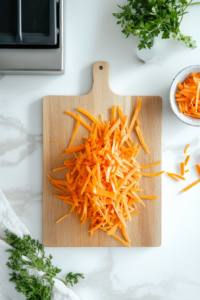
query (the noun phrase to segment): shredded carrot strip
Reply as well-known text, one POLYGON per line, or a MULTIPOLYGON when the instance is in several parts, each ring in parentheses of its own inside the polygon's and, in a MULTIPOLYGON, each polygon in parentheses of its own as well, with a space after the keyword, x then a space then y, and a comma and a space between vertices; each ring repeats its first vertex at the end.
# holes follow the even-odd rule
POLYGON ((100 127, 103 132, 105 129, 105 127, 95 118, 88 112, 85 110, 81 108, 78 108, 77 110, 82 113, 84 114, 93 121, 96 125, 100 127))
POLYGON ((186 167, 190 158, 190 156, 188 154, 185 160, 185 165, 186 167))
POLYGON ((147 177, 154 177, 162 175, 162 174, 166 172, 164 171, 157 173, 152 174, 154 173, 147 173, 137 172, 141 175, 147 177))
POLYGON ((184 176, 185 174, 185 163, 180 163, 181 172, 181 176, 184 176))
POLYGON ((69 216, 70 213, 71 214, 74 210, 76 206, 76 204, 74 204, 68 214, 67 214, 60 218, 56 223, 58 223, 62 220, 68 216, 69 216))
POLYGON ((66 156, 66 155, 71 153, 80 151, 85 149, 85 145, 81 145, 79 146, 73 147, 66 149, 66 152, 65 153, 61 155, 61 157, 66 156))
POLYGON ((188 147, 189 149, 190 144, 188 144, 185 149, 184 152, 185 155, 187 152, 188 147))
POLYGON ((189 172, 189 170, 185 170, 185 173, 189 172))
POLYGON ((147 147, 142 134, 140 128, 138 124, 135 128, 137 134, 141 144, 142 144, 142 146, 146 153, 149 154, 150 153, 147 147))
POLYGON ((130 215, 133 216, 141 212, 139 211, 135 212, 130 215))
POLYGON ((80 119, 78 118, 80 117, 78 117, 72 113, 68 111, 65 111, 66 114, 71 116, 77 120, 78 121, 84 126, 91 132, 92 132, 92 128, 85 123, 85 122, 80 119))
POLYGON ((142 98, 139 98, 135 111, 130 124, 128 129, 127 133, 122 140, 121 142, 122 146, 124 142, 129 138, 130 134, 134 127, 135 123, 136 120, 140 110, 141 106, 142 98))
MULTIPOLYGON (((71 145, 75 138, 76 134, 77 134, 80 122, 78 119, 75 126, 74 132, 72 136, 71 140, 69 144, 69 148, 68 146, 69 149, 71 145)), ((77 117, 80 118, 80 116, 81 115, 77 114, 77 117)))
POLYGON ((113 237, 122 243, 126 246, 130 248, 131 246, 127 243, 117 236, 116 235, 112 235, 113 237))
POLYGON ((155 200, 159 198, 156 196, 150 196, 138 194, 139 198, 150 199, 155 200))
POLYGON ((198 180, 194 182, 182 190, 182 192, 186 192, 187 191, 199 183, 200 183, 200 179, 198 179, 198 180))
POLYGON ((54 172, 61 170, 69 168, 65 166, 64 167, 60 167, 55 169, 53 169, 53 173, 54 172))
POLYGON ((161 163, 163 161, 159 161, 159 162, 152 164, 148 165, 140 166, 140 169, 152 167, 161 163))
POLYGON ((165 173, 168 174, 166 175, 172 178, 173 179, 178 182, 179 180, 174 176, 170 174, 165 173))
POLYGON ((179 178, 183 180, 184 180, 186 179, 182 176, 174 173, 170 173, 166 172, 167 175, 171 175, 179 178))
POLYGON ((111 125, 112 127, 115 123, 115 119, 116 109, 116 105, 112 107, 111 110, 111 125))
POLYGON ((196 169, 199 176, 200 178, 200 166, 198 165, 196 165, 196 169))
POLYGON ((132 217, 141 211, 137 211, 136 201, 140 205, 146 206, 141 198, 152 200, 158 198, 154 196, 140 195, 136 193, 144 191, 139 185, 142 176, 154 177, 163 174, 165 171, 153 174, 140 172, 140 169, 154 166, 159 164, 159 162, 141 167, 136 158, 141 148, 130 139, 130 134, 136 124, 142 146, 148 150, 145 144, 139 127, 140 123, 137 118, 141 105, 141 97, 138 102, 128 129, 127 124, 128 118, 121 109, 117 107, 119 118, 116 120, 116 105, 111 110, 111 120, 104 120, 101 115, 101 123, 88 112, 81 108, 77 110, 91 119, 93 123, 90 128, 86 123, 82 121, 79 115, 76 116, 70 112, 66 111, 66 114, 73 117, 77 120, 75 127, 69 146, 61 157, 74 153, 73 157, 64 161, 64 166, 54 169, 53 171, 67 169, 65 178, 61 180, 54 179, 47 175, 53 187, 61 194, 53 196, 72 206, 69 213, 61 217, 56 223, 60 222, 75 210, 75 216, 80 215, 80 224, 83 225, 89 218, 90 222, 90 228, 89 233, 92 237, 98 229, 105 230, 110 237, 111 235, 129 248, 130 239, 127 233, 127 221, 131 221, 132 217), (83 137, 83 144, 75 147, 71 147, 77 133, 80 124, 84 125, 90 132, 89 137, 83 137), (120 230, 126 242, 113 233, 120 230))

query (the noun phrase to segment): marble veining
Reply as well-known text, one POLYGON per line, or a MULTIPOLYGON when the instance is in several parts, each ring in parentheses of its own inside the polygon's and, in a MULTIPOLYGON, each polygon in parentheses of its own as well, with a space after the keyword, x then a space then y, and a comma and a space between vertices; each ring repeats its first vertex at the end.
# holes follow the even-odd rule
POLYGON ((7 118, 1 115, 0 116, 0 128, 1 132, 5 132, 5 138, 2 142, 0 136, 0 166, 9 166, 9 165, 13 166, 17 165, 28 156, 30 156, 38 147, 38 145, 41 145, 42 141, 42 135, 35 135, 29 134, 25 128, 19 120, 15 118, 7 118), (6 158, 4 158, 4 155, 9 152, 9 153, 17 150, 18 149, 19 149, 19 153, 17 159, 14 161, 9 160, 6 158), (14 134, 15 138, 10 138, 8 134, 14 134))
MULTIPOLYGON (((92 285, 93 290, 98 291, 95 299, 112 300, 176 300, 182 293, 183 285, 185 290, 187 288, 187 293, 186 297, 182 296, 184 300, 188 299, 189 293, 194 287, 200 294, 200 282, 187 280, 181 276, 177 276, 173 275, 169 278, 161 279, 158 283, 154 283, 150 281, 142 284, 135 284, 133 279, 132 285, 127 288, 120 288, 120 286, 123 286, 119 279, 117 275, 113 275, 113 271, 115 262, 112 255, 112 250, 108 250, 106 256, 102 259, 102 263, 100 267, 92 272, 86 275, 85 280, 81 280, 78 286, 72 289, 79 294, 79 292, 90 287, 92 285), (116 282, 115 286, 114 286, 113 282, 116 282)), ((196 300, 199 298, 197 297, 192 298, 196 300)), ((128 274, 124 274, 125 278, 128 274)))
POLYGON ((18 216, 26 213, 28 206, 42 201, 42 192, 37 192, 30 190, 14 189, 10 189, 12 190, 5 190, 4 193, 9 202, 14 210, 18 216))

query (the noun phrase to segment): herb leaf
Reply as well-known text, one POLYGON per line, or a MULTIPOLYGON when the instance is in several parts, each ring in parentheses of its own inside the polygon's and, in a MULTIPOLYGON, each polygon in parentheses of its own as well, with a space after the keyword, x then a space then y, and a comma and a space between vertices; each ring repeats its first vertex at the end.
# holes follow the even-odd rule
POLYGON ((162 36, 162 39, 166 39, 171 38, 175 39, 179 41, 183 41, 188 47, 193 48, 197 48, 196 43, 191 36, 186 36, 181 33, 180 29, 180 25, 184 15, 188 6, 200 4, 200 2, 196 2, 184 0, 126 0, 129 2, 127 5, 121 6, 117 6, 122 9, 122 13, 112 13, 118 20, 117 24, 120 24, 123 29, 122 31, 128 38, 130 34, 140 37, 140 42, 138 46, 139 50, 146 48, 150 49, 154 46, 155 39, 161 32, 162 36))
POLYGON ((78 277, 84 278, 83 274, 81 273, 74 274, 71 272, 67 274, 64 281, 56 276, 62 271, 56 267, 52 265, 52 256, 46 257, 45 255, 44 246, 40 244, 38 240, 32 239, 30 235, 25 235, 21 238, 9 231, 5 230, 6 237, 5 242, 14 247, 5 251, 10 252, 10 256, 6 265, 14 272, 9 275, 11 276, 10 281, 15 283, 17 291, 25 295, 27 299, 36 300, 50 300, 52 291, 54 284, 54 278, 55 278, 61 281, 67 286, 68 282, 72 286, 78 282, 78 277), (34 275, 30 275, 27 268, 36 270, 44 272, 44 275, 40 278, 34 275))

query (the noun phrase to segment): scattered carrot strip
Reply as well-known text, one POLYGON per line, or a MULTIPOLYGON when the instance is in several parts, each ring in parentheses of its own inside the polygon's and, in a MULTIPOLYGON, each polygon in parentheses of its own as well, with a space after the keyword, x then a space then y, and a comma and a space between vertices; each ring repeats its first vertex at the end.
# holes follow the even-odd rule
POLYGON ((189 172, 189 170, 185 170, 185 173, 189 172))
POLYGON ((116 239, 122 243, 126 246, 130 248, 131 246, 127 243, 117 236, 113 234, 112 236, 116 239))
POLYGON ((184 152, 185 155, 187 152, 188 147, 189 149, 190 144, 188 144, 185 149, 184 152))
POLYGON ((69 213, 61 217, 56 223, 59 223, 76 209, 75 216, 80 215, 80 222, 82 226, 89 218, 90 222, 90 228, 89 233, 92 237, 98 229, 106 231, 109 236, 112 236, 128 247, 130 242, 126 229, 127 226, 126 221, 131 221, 131 218, 141 211, 137 211, 136 201, 141 205, 146 206, 141 198, 156 200, 156 196, 137 195, 144 190, 138 187, 142 176, 154 177, 161 175, 165 171, 153 174, 139 172, 143 168, 158 165, 160 162, 140 167, 136 159, 141 147, 131 141, 130 134, 136 122, 141 143, 144 148, 148 152, 139 127, 140 123, 137 118, 141 105, 141 97, 138 101, 136 108, 129 126, 127 124, 128 118, 121 109, 117 107, 119 117, 116 121, 116 105, 111 110, 111 121, 107 120, 104 121, 101 115, 101 123, 88 112, 81 108, 77 109, 93 121, 91 127, 81 120, 79 115, 75 115, 67 111, 66 114, 73 117, 77 120, 75 127, 69 146, 61 157, 74 153, 73 157, 64 161, 64 166, 54 169, 53 171, 65 169, 70 169, 63 180, 54 179, 47 175, 53 187, 61 194, 53 196, 72 206, 69 213), (83 137, 84 143, 75 147, 71 147, 73 141, 77 133, 80 124, 84 125, 90 132, 90 137, 83 137), (121 231, 126 241, 113 234, 119 230, 121 231))
POLYGON ((182 190, 182 192, 186 192, 187 191, 199 183, 200 183, 200 179, 198 179, 198 180, 194 182, 182 190))
POLYGON ((200 166, 198 165, 196 165, 196 169, 199 176, 200 178, 200 166))
POLYGON ((185 163, 180 163, 181 172, 181 176, 184 176, 185 174, 185 163))
POLYGON ((159 198, 156 196, 150 196, 138 194, 139 198, 150 199, 155 200, 159 198))
POLYGON ((170 173, 166 172, 167 175, 171 175, 179 178, 183 180, 184 180, 186 179, 182 176, 174 173, 170 173))
POLYGON ((116 109, 116 105, 112 107, 111 110, 111 125, 112 127, 115 123, 115 119, 116 109))
POLYGON ((60 167, 55 169, 53 169, 53 173, 54 172, 61 170, 69 168, 65 166, 64 167, 60 167))
POLYGON ((140 110, 141 106, 142 98, 139 98, 135 111, 130 124, 128 129, 127 133, 122 140, 121 142, 122 146, 124 142, 129 138, 130 134, 134 127, 135 123, 136 120, 140 110))
POLYGON ((152 174, 154 173, 147 173, 137 172, 141 175, 147 177, 154 177, 162 175, 162 174, 166 172, 164 171, 157 173, 152 174))
POLYGON ((140 128, 138 124, 135 128, 137 134, 141 144, 142 144, 143 147, 146 153, 149 154, 150 153, 147 147, 142 134, 140 128))
POLYGON ((185 165, 186 167, 190 158, 190 156, 188 154, 185 160, 185 165))
POLYGON ((172 178, 173 179, 178 182, 179 180, 174 176, 170 174, 166 173, 167 175, 168 176, 172 178))
POLYGON ((96 119, 88 112, 85 110, 81 108, 78 108, 77 110, 82 113, 84 114, 89 118, 98 126, 99 126, 102 131, 106 130, 105 129, 105 127, 96 119))
MULTIPOLYGON (((78 119, 75 126, 74 133, 73 134, 70 142, 68 147, 69 149, 71 145, 74 140, 78 130, 80 122, 78 119)), ((81 115, 77 114, 77 117, 80 118, 80 116, 81 115)))
POLYGON ((148 165, 140 166, 140 169, 152 167, 161 163, 163 161, 159 161, 159 162, 152 164, 148 165))
POLYGON ((71 116, 77 120, 77 121, 81 121, 79 122, 84 126, 91 132, 92 132, 92 128, 85 123, 85 122, 80 119, 75 115, 72 113, 68 111, 65 111, 66 114, 71 116))
POLYGON ((61 155, 61 157, 66 156, 66 155, 71 153, 80 151, 85 149, 85 145, 81 145, 79 146, 73 147, 66 149, 66 152, 65 153, 61 155))
POLYGON ((135 212, 130 215, 133 216, 141 212, 139 211, 135 212))

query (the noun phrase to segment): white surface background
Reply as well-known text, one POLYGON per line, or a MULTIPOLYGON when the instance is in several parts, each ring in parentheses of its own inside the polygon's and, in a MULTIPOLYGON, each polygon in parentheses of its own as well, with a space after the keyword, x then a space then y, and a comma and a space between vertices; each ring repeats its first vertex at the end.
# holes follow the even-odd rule
POLYGON ((187 66, 200 63, 199 6, 189 8, 189 14, 185 16, 181 28, 184 33, 193 36, 197 41, 199 48, 192 50, 185 47, 183 43, 172 41, 162 41, 158 39, 154 49, 155 53, 154 59, 147 64, 142 63, 136 56, 137 38, 126 39, 116 24, 116 19, 112 16, 112 12, 118 12, 117 4, 125 4, 126 0, 75 0, 71 1, 66 0, 65 16, 66 20, 66 73, 61 76, 0 76, 0 185, 15 211, 35 237, 42 241, 42 98, 46 95, 79 95, 88 93, 92 86, 92 78, 91 67, 93 62, 101 60, 110 62, 111 68, 110 84, 113 91, 118 94, 139 95, 160 95, 163 99, 163 133, 162 137, 163 153, 163 170, 179 173, 179 163, 184 160, 183 150, 188 142, 191 146, 188 152, 191 156, 186 182, 176 182, 163 175, 162 247, 158 248, 116 248, 112 249, 104 248, 47 248, 46 252, 54 256, 53 262, 63 270, 62 274, 72 271, 84 272, 86 279, 74 288, 82 300, 100 300, 104 299, 127 300, 131 299, 138 300, 177 300, 200 299, 200 216, 200 185, 185 194, 180 193, 181 189, 193 181, 197 179, 195 164, 200 162, 200 129, 183 124, 174 116, 170 108, 168 98, 169 87, 174 76, 182 69, 187 66))

